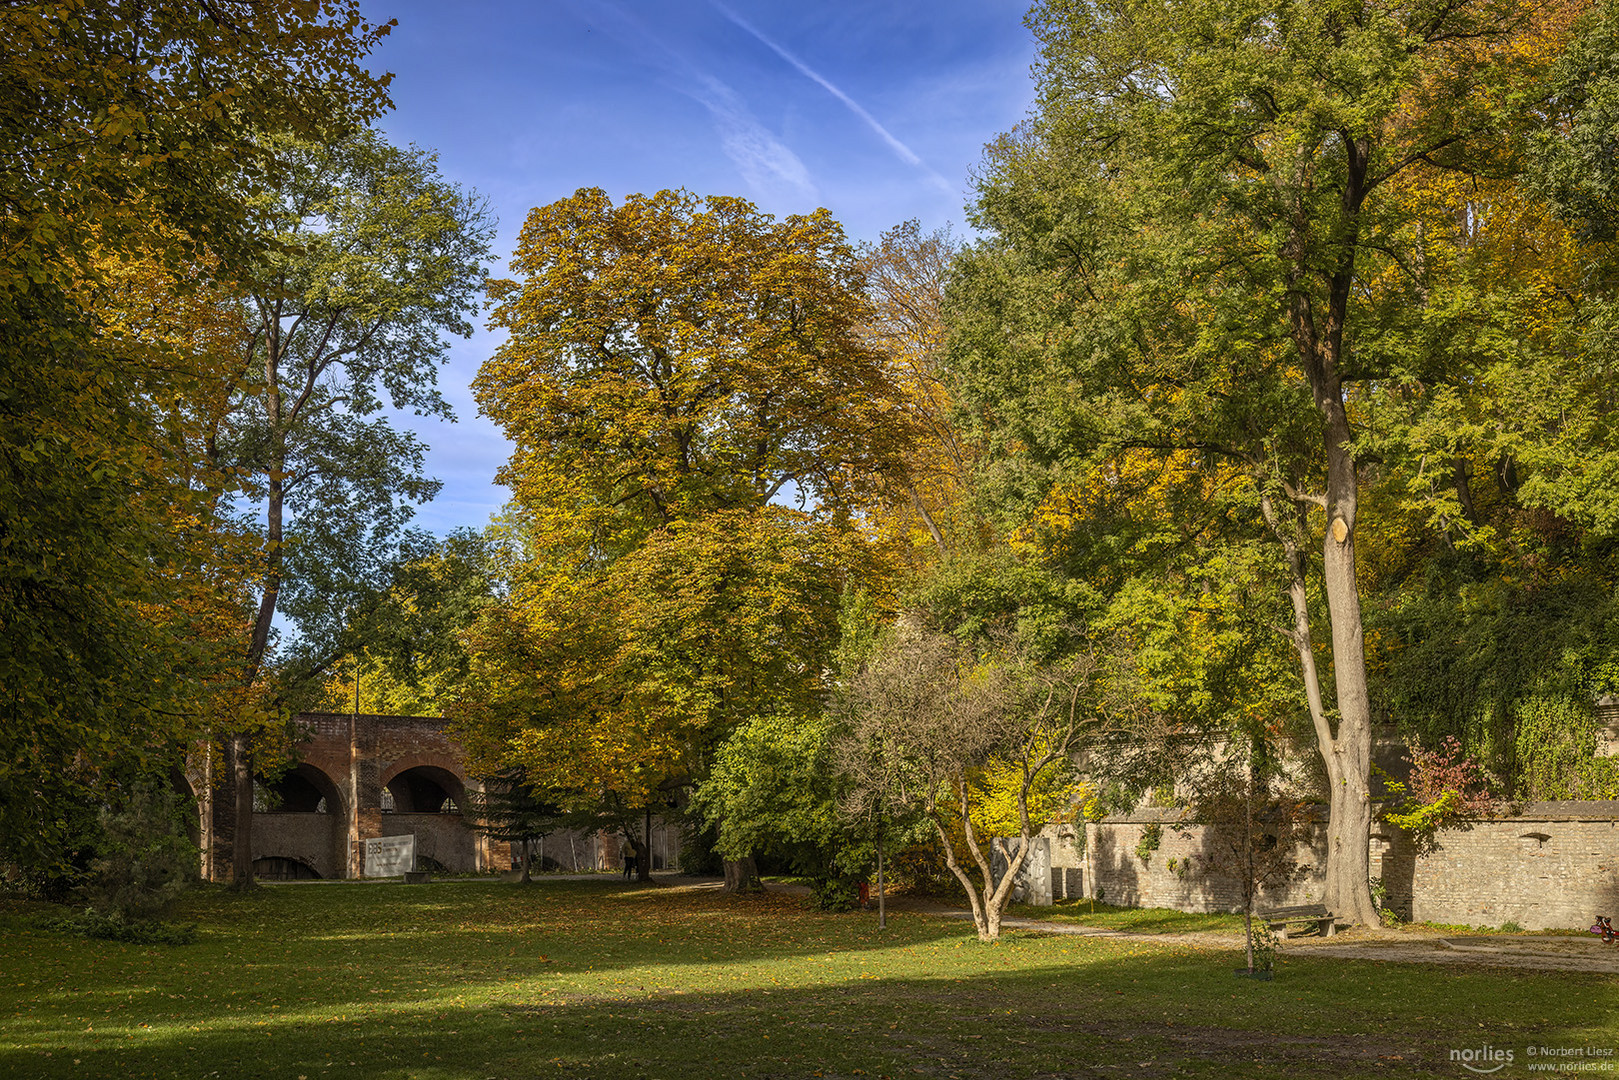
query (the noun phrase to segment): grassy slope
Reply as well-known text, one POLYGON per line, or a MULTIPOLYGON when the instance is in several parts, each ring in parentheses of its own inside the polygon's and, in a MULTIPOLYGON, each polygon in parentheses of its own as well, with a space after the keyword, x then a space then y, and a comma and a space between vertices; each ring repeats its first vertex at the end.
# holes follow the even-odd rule
POLYGON ((1285 957, 1276 982, 1234 979, 1235 953, 1120 941, 1013 934, 997 946, 981 946, 962 923, 899 913, 880 936, 870 915, 819 916, 786 897, 747 898, 626 886, 610 879, 597 883, 278 886, 244 899, 212 891, 193 898, 186 914, 204 927, 198 945, 164 949, 87 941, 31 929, 14 909, 0 911, 0 1076, 9 1077, 460 1078, 598 1075, 606 1077, 853 1076, 1021 1077, 1041 1075, 1263 1077, 1462 1075, 1448 1049, 1484 1045, 1515 1049, 1521 1075, 1524 1045, 1615 1046, 1619 980, 1595 975, 1541 974, 1285 957))

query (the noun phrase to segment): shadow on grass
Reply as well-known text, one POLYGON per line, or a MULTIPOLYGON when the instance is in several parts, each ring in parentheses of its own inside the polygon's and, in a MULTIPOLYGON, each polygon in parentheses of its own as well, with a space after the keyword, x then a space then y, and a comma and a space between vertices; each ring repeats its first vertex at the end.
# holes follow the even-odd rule
POLYGON ((204 896, 191 906, 207 935, 197 946, 157 950, 17 931, 0 940, 0 1076, 19 1077, 446 1078, 590 1075, 634 1077, 807 1076, 1100 1076, 1317 1077, 1458 1074, 1448 1051, 1488 1043, 1497 1047, 1613 1045, 1600 1023, 1619 1001, 1614 981, 1592 976, 1530 976, 1312 958, 1289 959, 1272 984, 1233 979, 1235 952, 1017 934, 995 946, 981 946, 957 923, 903 915, 881 936, 867 916, 820 916, 778 899, 567 886, 551 891, 473 887, 359 890, 283 891, 235 902, 204 896))

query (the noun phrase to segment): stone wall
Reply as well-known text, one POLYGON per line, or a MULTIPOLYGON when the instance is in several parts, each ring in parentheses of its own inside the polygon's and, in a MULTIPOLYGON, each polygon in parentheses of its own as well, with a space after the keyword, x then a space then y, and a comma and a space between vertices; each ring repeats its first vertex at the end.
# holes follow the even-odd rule
POLYGON ((1598 916, 1619 913, 1619 802, 1596 802, 1545 802, 1528 804, 1515 816, 1439 833, 1437 849, 1419 858, 1405 835, 1390 829, 1373 839, 1373 874, 1381 874, 1392 909, 1411 921, 1496 926, 1512 921, 1526 929, 1585 928, 1598 916))
POLYGON ((479 838, 468 829, 459 814, 443 814, 393 813, 382 816, 378 836, 414 835, 418 869, 424 867, 423 859, 430 859, 448 873, 470 873, 484 869, 479 858, 479 838))
MULTIPOLYGON (((1378 824, 1371 842, 1371 873, 1386 885, 1389 907, 1407 921, 1494 926, 1512 922, 1526 929, 1584 928, 1598 915, 1619 915, 1619 802, 1550 802, 1528 804, 1511 816, 1439 833, 1435 850, 1419 857, 1405 833, 1378 824)), ((1208 871, 1210 837, 1204 827, 1183 821, 1178 811, 1149 808, 1086 825, 1082 893, 1111 904, 1205 912, 1238 910, 1242 897, 1236 880, 1208 871), (1160 830, 1157 849, 1139 854, 1142 838, 1153 824, 1160 830)), ((1326 829, 1318 824, 1312 841, 1295 852, 1299 868, 1292 880, 1262 892, 1261 906, 1319 902, 1322 895, 1326 829)), ((1064 826, 1048 826, 1045 835, 1057 839, 1064 826)), ((1054 848, 1053 875, 1062 872, 1054 848)))
MULTIPOLYGON (((1243 894, 1238 880, 1213 868, 1222 862, 1208 828, 1186 821, 1179 810, 1149 808, 1087 825, 1085 851, 1089 882, 1084 894, 1114 905, 1134 907, 1163 907, 1186 911, 1208 912, 1240 910, 1243 894), (1142 842, 1156 828, 1158 845, 1150 851, 1142 842)), ((1261 906, 1277 906, 1318 900, 1322 892, 1321 866, 1325 851, 1324 830, 1317 830, 1312 842, 1298 845, 1293 855, 1297 869, 1289 880, 1263 887, 1257 900, 1261 906)))
POLYGON ((323 878, 344 877, 346 869, 346 844, 344 838, 344 822, 340 815, 328 813, 293 813, 261 812, 254 815, 255 857, 285 858, 307 865, 323 878))

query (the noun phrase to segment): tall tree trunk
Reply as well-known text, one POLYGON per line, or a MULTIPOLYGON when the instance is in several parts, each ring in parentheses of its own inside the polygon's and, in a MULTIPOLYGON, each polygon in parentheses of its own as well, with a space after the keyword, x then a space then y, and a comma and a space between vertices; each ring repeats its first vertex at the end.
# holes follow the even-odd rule
POLYGON ((1358 505, 1358 473, 1350 447, 1352 434, 1339 390, 1326 405, 1328 453, 1327 527, 1323 541, 1323 580, 1331 625, 1334 683, 1339 720, 1331 751, 1337 759, 1337 781, 1330 794, 1329 848, 1324 903, 1335 913, 1357 924, 1377 925, 1378 914, 1370 893, 1370 834, 1371 830, 1370 757, 1372 726, 1361 609, 1357 586, 1354 542, 1358 505))
POLYGON ((649 803, 645 810, 643 839, 639 847, 637 866, 637 879, 643 882, 650 882, 652 877, 652 809, 649 803))
MULTIPOLYGON (((1351 799, 1347 795, 1355 790, 1366 791, 1369 774, 1369 708, 1365 694, 1364 656, 1360 653, 1360 701, 1368 719, 1358 730, 1364 733, 1357 747, 1356 730, 1345 713, 1335 734, 1326 715, 1314 653, 1311 621, 1308 609, 1306 575, 1307 560, 1300 544, 1306 525, 1303 506, 1296 507, 1297 522, 1280 522, 1267 499, 1264 503, 1265 515, 1283 544, 1289 570, 1289 593, 1295 624, 1287 634, 1298 654, 1310 713, 1327 776, 1329 791, 1328 844, 1324 903, 1336 914, 1354 922, 1376 922, 1375 908, 1369 913, 1359 906, 1358 893, 1364 892, 1366 904, 1370 905, 1369 870, 1370 798, 1351 799)), ((1340 623, 1333 619, 1335 675, 1340 675, 1337 652, 1340 623)), ((1329 523, 1326 545, 1335 545, 1334 527, 1329 523)), ((1358 642, 1359 608, 1357 595, 1353 608, 1358 642)), ((1341 676, 1338 693, 1343 695, 1341 676)))
POLYGON ((724 866, 725 882, 724 888, 726 892, 743 893, 763 892, 763 885, 754 859, 750 856, 739 860, 725 860, 724 866))
POLYGON ((1311 248, 1305 230, 1298 231, 1285 253, 1293 263, 1290 306, 1291 331, 1314 401, 1322 416, 1326 476, 1323 584, 1328 604, 1338 725, 1334 733, 1317 723, 1318 742, 1329 773, 1329 835, 1324 902, 1336 914, 1356 924, 1375 924, 1378 919, 1369 884, 1371 722, 1362 619, 1356 576, 1354 541, 1358 508, 1358 467, 1353 454, 1353 432, 1345 406, 1341 366, 1348 302, 1352 291, 1360 211, 1368 191, 1369 141, 1364 138, 1345 141, 1346 173, 1341 196, 1345 233, 1321 303, 1316 307, 1304 282, 1317 271, 1302 254, 1311 248))
MULTIPOLYGON (((274 466, 270 471, 266 492, 267 516, 265 581, 244 666, 243 691, 249 694, 260 674, 278 602, 283 563, 285 472, 286 455, 280 428, 280 403, 276 381, 275 352, 272 347, 267 353, 266 372, 269 388, 266 399, 266 409, 272 432, 274 466)), ((253 769, 251 759, 251 739, 248 732, 240 731, 231 736, 234 752, 234 825, 232 889, 249 890, 255 886, 251 845, 253 817, 253 769)))
POLYGON ((248 737, 244 734, 235 734, 231 739, 232 788, 235 813, 232 841, 232 873, 231 888, 237 890, 252 889, 255 885, 253 870, 252 839, 254 781, 248 746, 248 737))

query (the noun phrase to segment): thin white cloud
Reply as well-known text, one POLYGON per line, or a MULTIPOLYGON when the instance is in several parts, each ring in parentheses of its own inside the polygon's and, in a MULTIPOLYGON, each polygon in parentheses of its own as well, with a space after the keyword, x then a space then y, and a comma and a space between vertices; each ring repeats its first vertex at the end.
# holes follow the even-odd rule
POLYGON ((874 131, 903 162, 923 171, 931 184, 949 192, 953 187, 902 141, 890 132, 863 107, 846 93, 719 0, 710 0, 713 7, 728 20, 755 38, 807 78, 814 82, 831 94, 874 131))
POLYGON ((631 12, 609 0, 599 0, 591 6, 588 22, 601 26, 615 37, 650 56, 676 82, 678 90, 704 106, 715 124, 722 151, 756 193, 778 194, 784 184, 801 199, 814 200, 818 189, 801 159, 753 116, 741 98, 729 85, 705 71, 671 47, 631 12))
POLYGON ((802 160, 755 119, 730 87, 716 78, 699 72, 697 76, 701 88, 692 92, 691 96, 708 109, 719 130, 722 150, 738 169, 746 182, 755 189, 768 189, 777 182, 794 188, 800 196, 813 200, 816 188, 802 160))

